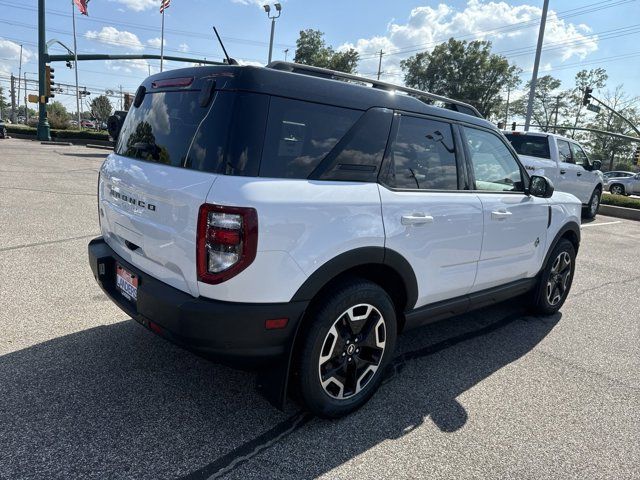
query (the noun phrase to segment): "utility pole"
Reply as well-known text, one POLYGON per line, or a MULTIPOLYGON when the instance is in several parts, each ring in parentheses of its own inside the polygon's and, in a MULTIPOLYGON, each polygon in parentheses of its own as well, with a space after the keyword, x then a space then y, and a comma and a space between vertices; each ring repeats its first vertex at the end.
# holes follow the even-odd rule
POLYGON ((377 74, 377 80, 380 80, 381 70, 381 65, 383 53, 382 48, 379 53, 379 62, 377 74))
POLYGON ((120 93, 120 110, 122 110, 124 109, 123 106, 124 105, 123 100, 123 89, 122 85, 119 85, 120 93))
POLYGON ((75 9, 74 2, 75 1, 71 0, 73 29, 74 49, 74 55, 75 61, 74 65, 75 73, 76 97, 76 110, 78 126, 78 129, 80 129, 81 116, 80 115, 80 99, 78 81, 78 72, 77 49, 76 31, 75 20, 75 9))
POLYGON ((541 53, 545 30, 546 22, 549 0, 544 0, 537 44, 534 63, 527 108, 527 112, 525 120, 525 130, 526 132, 529 128, 533 111, 533 106, 535 95, 536 85, 541 53))
POLYGON ((509 110, 510 102, 510 93, 511 87, 509 86, 508 85, 506 105, 505 114, 505 122, 504 120, 505 130, 508 123, 509 110))
POLYGON ((25 120, 25 124, 28 125, 29 116, 28 111, 28 102, 27 81, 27 72, 24 72, 24 102, 25 120))
POLYGON ((11 119, 12 123, 16 123, 16 114, 15 83, 15 78, 12 73, 11 76, 11 88, 10 92, 11 100, 11 119))
MULTIPOLYGON (((18 86, 17 103, 18 113, 19 111, 20 97, 22 70, 21 72, 22 62, 22 58, 23 46, 21 43, 20 48, 19 71, 18 78, 18 86)), ((26 108, 26 102, 25 104, 25 110, 26 108)))
POLYGON ((289 48, 288 48, 283 51, 285 55, 285 62, 287 61, 288 51, 289 53, 289 48))
POLYGON ((39 66, 38 70, 39 78, 39 105, 38 140, 47 141, 51 140, 50 133, 50 127, 47 118, 46 106, 44 99, 46 93, 45 76, 45 65, 48 58, 48 54, 46 42, 45 0, 38 0, 38 62, 39 66))
POLYGON ((558 133, 557 132, 558 118, 558 113, 560 101, 560 96, 556 96, 555 116, 554 125, 554 134, 558 133))

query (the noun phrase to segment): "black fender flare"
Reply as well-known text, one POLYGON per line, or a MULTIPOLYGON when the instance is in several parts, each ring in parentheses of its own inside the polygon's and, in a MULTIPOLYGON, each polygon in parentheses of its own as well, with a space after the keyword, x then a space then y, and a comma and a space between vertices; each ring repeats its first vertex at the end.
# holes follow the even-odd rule
POLYGON ((564 237, 567 232, 571 232, 575 235, 577 239, 577 243, 575 246, 577 254, 578 248, 580 243, 581 235, 580 225, 577 222, 571 221, 564 224, 556 234, 547 251, 540 271, 542 272, 546 267, 549 260, 552 252, 560 240, 560 239, 564 237))
POLYGON ((336 277, 355 267, 373 264, 388 266, 394 270, 403 280, 407 300, 404 311, 414 308, 418 295, 418 287, 417 280, 414 270, 406 259, 396 251, 383 247, 361 247, 343 253, 331 259, 314 271, 299 288, 290 301, 311 301, 321 289, 336 277))

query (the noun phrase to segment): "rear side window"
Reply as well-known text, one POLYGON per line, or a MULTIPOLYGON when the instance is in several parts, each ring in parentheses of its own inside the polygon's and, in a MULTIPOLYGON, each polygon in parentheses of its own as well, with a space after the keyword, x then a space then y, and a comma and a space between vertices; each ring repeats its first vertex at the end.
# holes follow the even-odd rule
POLYGON ((548 137, 529 135, 506 134, 506 136, 515 150, 520 155, 532 156, 535 157, 549 159, 551 158, 548 137))
POLYGON ((129 111, 119 136, 116 148, 116 153, 128 157, 175 166, 182 166, 195 131, 208 109, 200 106, 199 101, 199 91, 174 91, 168 92, 147 93, 140 106, 129 111))
POLYGON ((456 190, 458 186, 458 180, 455 147, 451 126, 447 123, 428 119, 408 116, 401 116, 396 137, 389 151, 389 172, 385 183, 392 187, 408 189, 425 189, 456 190))
POLYGON ((276 97, 271 97, 265 139, 259 173, 261 177, 306 179, 362 115, 361 111, 276 97))

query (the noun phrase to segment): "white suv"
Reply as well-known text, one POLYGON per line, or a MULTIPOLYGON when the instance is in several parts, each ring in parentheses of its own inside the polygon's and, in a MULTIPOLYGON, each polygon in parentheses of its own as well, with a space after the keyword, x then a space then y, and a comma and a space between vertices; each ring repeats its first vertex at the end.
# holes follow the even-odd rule
POLYGON ((89 242, 89 259, 96 280, 116 304, 151 331, 192 350, 234 365, 259 365, 266 396, 278 406, 294 391, 310 411, 329 417, 341 416, 362 405, 375 391, 393 354, 398 332, 526 293, 536 311, 548 314, 559 310, 569 293, 580 239, 580 202, 571 195, 553 191, 552 183, 543 177, 528 175, 504 136, 469 105, 422 92, 320 69, 279 62, 265 68, 232 66, 201 67, 167 72, 148 78, 139 89, 120 132, 115 150, 101 166, 98 199, 102 237, 89 242))

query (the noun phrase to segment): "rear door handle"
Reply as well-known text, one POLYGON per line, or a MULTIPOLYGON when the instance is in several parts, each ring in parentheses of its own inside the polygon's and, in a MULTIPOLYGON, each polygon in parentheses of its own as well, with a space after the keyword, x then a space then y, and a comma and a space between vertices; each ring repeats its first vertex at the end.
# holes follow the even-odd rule
POLYGON ((566 170, 565 169, 561 169, 560 172, 560 174, 565 174, 566 172, 566 170))
POLYGON ((492 211, 491 214, 491 218, 494 220, 500 220, 498 221, 504 220, 511 216, 512 214, 511 212, 504 210, 500 210, 496 211, 492 211))
POLYGON ((577 172, 577 176, 581 176, 583 174, 581 172, 577 172))
POLYGON ((430 223, 433 223, 435 217, 419 213, 415 213, 408 215, 403 215, 401 218, 401 225, 422 225, 430 223))

